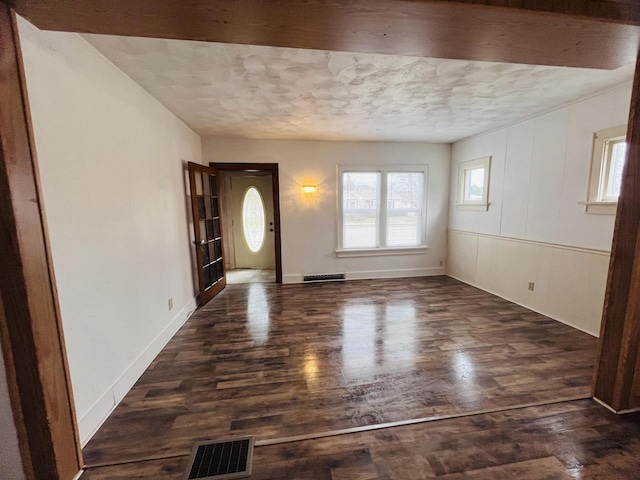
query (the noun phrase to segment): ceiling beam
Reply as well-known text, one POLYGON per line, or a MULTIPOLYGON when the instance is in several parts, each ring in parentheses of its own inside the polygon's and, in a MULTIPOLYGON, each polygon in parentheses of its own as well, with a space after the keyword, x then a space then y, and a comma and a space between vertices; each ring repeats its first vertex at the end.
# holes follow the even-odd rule
POLYGON ((640 43, 640 6, 633 0, 575 0, 568 2, 541 0, 462 0, 458 1, 402 0, 272 0, 7 0, 17 12, 41 29, 78 32, 301 48, 485 61, 611 69, 636 60, 640 43))
MULTIPOLYGON (((570 1, 528 0, 439 0, 448 3, 463 3, 471 5, 478 5, 527 10, 595 19, 602 21, 635 25, 640 25, 640 1, 636 0, 574 0, 570 1)), ((428 0, 415 0, 419 1, 430 1, 428 0)))

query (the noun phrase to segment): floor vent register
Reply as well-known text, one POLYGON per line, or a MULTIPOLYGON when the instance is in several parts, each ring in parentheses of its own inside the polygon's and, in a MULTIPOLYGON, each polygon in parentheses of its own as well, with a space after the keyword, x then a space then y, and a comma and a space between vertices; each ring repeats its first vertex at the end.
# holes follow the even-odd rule
POLYGON ((223 480, 245 478, 250 476, 254 443, 254 436, 247 436, 224 439, 217 441, 200 442, 195 444, 182 480, 202 479, 223 480))

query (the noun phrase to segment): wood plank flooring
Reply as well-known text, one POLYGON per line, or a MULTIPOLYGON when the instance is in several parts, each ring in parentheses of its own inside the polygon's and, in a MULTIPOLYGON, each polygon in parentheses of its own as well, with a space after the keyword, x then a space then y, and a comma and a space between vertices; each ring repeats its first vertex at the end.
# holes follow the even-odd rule
POLYGON ((194 314, 152 364, 83 451, 86 465, 136 461, 163 456, 188 454, 194 442, 232 434, 254 434, 261 440, 418 418, 585 396, 589 395, 597 339, 551 319, 445 276, 305 285, 248 284, 228 286, 214 301, 194 314))
MULTIPOLYGON (((381 479, 412 480, 434 478, 445 480, 471 479, 479 480, 513 479, 526 480, 577 479, 627 480, 640 478, 640 413, 617 416, 589 399, 550 405, 402 427, 314 440, 255 448, 252 480, 280 479, 297 480, 368 480, 381 479)), ((88 470, 81 480, 119 480, 151 477, 156 480, 179 480, 186 466, 187 456, 88 470)))

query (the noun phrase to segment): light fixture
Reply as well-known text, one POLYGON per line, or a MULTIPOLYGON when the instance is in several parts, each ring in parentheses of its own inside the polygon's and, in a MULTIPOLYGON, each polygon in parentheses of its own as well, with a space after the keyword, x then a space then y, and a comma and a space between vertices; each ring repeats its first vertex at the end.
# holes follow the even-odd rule
POLYGON ((300 188, 302 188, 302 193, 305 195, 313 195, 317 193, 317 186, 315 185, 304 185, 300 188))

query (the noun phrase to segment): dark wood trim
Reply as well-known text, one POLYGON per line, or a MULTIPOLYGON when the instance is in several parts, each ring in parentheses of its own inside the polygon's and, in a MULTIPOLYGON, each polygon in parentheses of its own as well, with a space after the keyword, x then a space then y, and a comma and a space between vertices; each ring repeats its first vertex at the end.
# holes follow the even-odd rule
POLYGON ((28 478, 70 480, 79 472, 82 462, 56 290, 41 195, 26 88, 16 24, 8 7, 3 2, 0 6, 0 128, 0 230, 0 306, 0 336, 24 468, 28 478))
MULTIPOLYGON (((80 466, 83 464, 82 450, 75 409, 75 404, 66 350, 66 344, 63 332, 62 320, 57 286, 50 244, 49 234, 45 210, 41 206, 41 214, 48 266, 52 288, 52 293, 56 314, 57 324, 57 328, 59 332, 59 338, 69 398, 68 406, 73 423, 75 438, 75 446, 80 466)), ((41 198, 41 192, 40 187, 41 183, 36 152, 34 134, 32 124, 31 111, 27 89, 26 77, 23 60, 21 43, 19 35, 16 33, 15 38, 16 43, 19 54, 17 57, 19 66, 21 83, 24 93, 23 97, 25 108, 25 117, 27 121, 29 139, 34 165, 34 174, 39 193, 41 198)), ((14 31, 18 32, 16 13, 12 10, 12 23, 14 31)))
POLYGON ((220 163, 212 162, 208 165, 218 170, 227 172, 234 171, 253 171, 270 172, 272 177, 274 217, 275 249, 276 279, 276 283, 282 283, 282 257, 281 234, 280 196, 279 187, 279 168, 277 163, 220 163))
MULTIPOLYGON (((633 2, 579 1, 558 13, 555 1, 431 1, 355 0, 351 2, 224 0, 213 2, 202 0, 50 0, 12 0, 18 12, 43 29, 265 45, 555 65, 613 68, 636 58, 640 41, 639 18, 633 2)), ((31 146, 26 93, 21 77, 18 44, 6 1, 0 12, 0 247, 0 334, 25 471, 29 478, 71 479, 80 468, 81 462, 53 273, 40 194, 35 154, 31 146)), ((631 386, 639 374, 638 337, 640 310, 640 249, 638 236, 640 204, 640 121, 638 117, 639 81, 636 74, 629 132, 630 149, 616 225, 594 394, 618 410, 638 405, 640 393, 631 386)), ((279 203, 279 190, 274 188, 277 269, 278 281, 282 282, 279 203)), ((249 164, 259 168, 267 164, 249 164)))
POLYGON ((617 212, 609 271, 594 380, 593 393, 595 397, 618 411, 640 407, 640 397, 632 391, 640 356, 640 237, 639 233, 640 225, 640 59, 636 65, 627 136, 628 148, 617 212))
POLYGON ((595 19, 624 24, 640 25, 640 3, 633 0, 615 1, 615 6, 611 0, 588 0, 558 1, 536 0, 519 0, 515 1, 509 0, 434 0, 436 1, 502 8, 516 8, 550 14, 558 14, 579 17, 587 19, 595 19))
POLYGON ((346 1, 306 0, 135 0, 13 0, 16 10, 41 29, 105 34, 164 38, 341 51, 407 55, 411 56, 597 68, 614 68, 635 61, 640 43, 640 6, 635 2, 623 0, 574 0, 570 1, 532 0, 354 0, 346 1))

